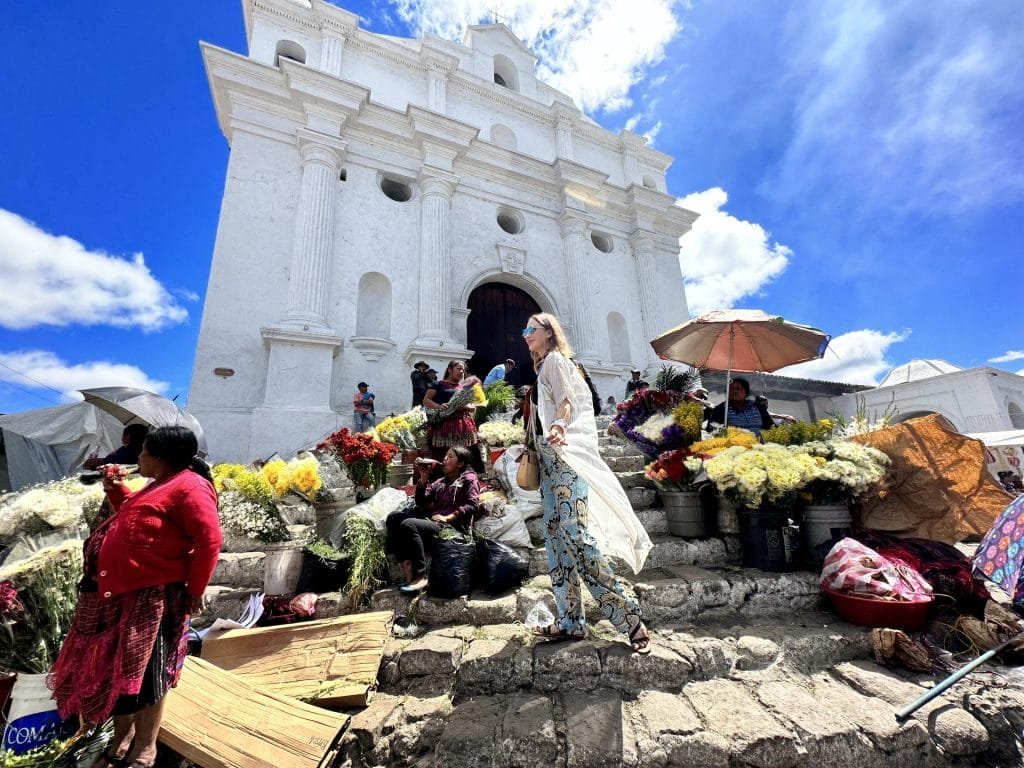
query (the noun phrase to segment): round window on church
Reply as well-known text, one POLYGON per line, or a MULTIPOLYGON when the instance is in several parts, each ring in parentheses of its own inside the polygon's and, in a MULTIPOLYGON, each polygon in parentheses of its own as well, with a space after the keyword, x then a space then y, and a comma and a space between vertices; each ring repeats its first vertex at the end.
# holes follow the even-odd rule
POLYGON ((613 242, 611 236, 597 232, 592 232, 591 236, 591 240, 595 248, 604 253, 611 253, 613 249, 613 242))
POLYGON ((384 176, 381 176, 379 183, 380 189, 388 198, 397 202, 406 202, 412 198, 412 189, 410 185, 402 181, 384 176))
POLYGON ((506 208, 499 208, 497 215, 497 224, 507 233, 515 235, 521 233, 525 227, 525 222, 521 213, 512 209, 506 208))

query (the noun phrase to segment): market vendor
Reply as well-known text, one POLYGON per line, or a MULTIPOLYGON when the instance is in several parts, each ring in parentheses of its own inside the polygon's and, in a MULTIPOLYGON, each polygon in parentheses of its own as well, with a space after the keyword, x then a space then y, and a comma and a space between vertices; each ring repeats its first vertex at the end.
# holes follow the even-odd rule
POLYGON ((140 473, 154 481, 133 494, 121 482, 123 475, 112 468, 104 480, 104 489, 116 513, 98 525, 84 544, 84 562, 75 615, 48 681, 62 718, 78 714, 84 724, 102 724, 112 715, 114 727, 110 744, 95 764, 104 768, 148 768, 155 763, 165 695, 178 681, 187 646, 183 641, 191 616, 204 610, 204 595, 216 565, 222 541, 218 515, 217 497, 208 468, 197 456, 198 443, 195 434, 181 425, 155 428, 147 436, 138 460, 140 473))
POLYGON ((713 408, 705 411, 705 415, 709 423, 720 424, 726 424, 726 407, 728 407, 727 417, 727 425, 748 430, 759 436, 762 430, 772 428, 773 422, 766 407, 761 406, 749 399, 750 385, 747 379, 740 377, 733 377, 730 382, 727 401, 722 402, 713 408))
POLYGON ((101 458, 97 453, 91 454, 82 464, 85 469, 94 469, 100 466, 111 464, 129 465, 138 463, 138 458, 147 435, 149 427, 145 424, 135 423, 125 427, 122 433, 122 445, 112 452, 101 458))
MULTIPOLYGON (((476 472, 482 474, 484 470, 482 452, 472 407, 462 407, 455 410, 436 423, 431 424, 427 431, 427 441, 432 457, 439 462, 443 461, 450 447, 468 447, 472 455, 472 466, 476 472)), ((461 361, 451 360, 445 370, 444 377, 431 386, 424 395, 423 406, 428 410, 445 412, 445 407, 459 389, 467 385, 465 364, 461 361)))
POLYGON ((407 582, 400 590, 406 593, 420 592, 427 586, 426 553, 433 549, 434 541, 443 524, 465 534, 471 531, 473 521, 479 510, 480 483, 472 467, 472 454, 468 447, 456 446, 447 450, 442 466, 443 476, 430 483, 431 465, 426 463, 417 463, 418 476, 415 493, 417 512, 413 515, 399 513, 389 516, 386 523, 388 546, 395 554, 407 582))

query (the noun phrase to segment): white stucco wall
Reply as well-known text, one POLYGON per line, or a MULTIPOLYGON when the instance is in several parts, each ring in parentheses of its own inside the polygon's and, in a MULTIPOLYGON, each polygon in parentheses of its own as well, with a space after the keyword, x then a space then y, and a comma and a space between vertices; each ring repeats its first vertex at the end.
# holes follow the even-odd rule
POLYGON ((451 355, 465 360, 465 306, 471 290, 484 282, 503 282, 524 289, 543 308, 570 322, 575 309, 560 217, 566 214, 567 188, 572 187, 572 213, 588 222, 582 258, 592 289, 585 298, 595 331, 591 372, 602 395, 621 397, 627 366, 613 360, 606 317, 613 311, 624 317, 633 364, 652 362, 641 312, 640 278, 630 239, 638 225, 656 244, 650 314, 664 328, 686 319, 686 304, 674 241, 690 226, 672 212, 674 200, 666 195, 647 197, 641 212, 631 210, 625 168, 662 178, 669 159, 630 137, 632 165, 625 162, 620 138, 586 123, 570 106, 555 117, 551 102, 572 103, 533 78, 531 55, 501 27, 475 28, 467 38, 472 48, 433 39, 424 53, 417 42, 377 36, 354 27, 354 16, 317 0, 312 11, 288 0, 243 0, 250 25, 249 57, 204 47, 215 103, 231 152, 189 400, 190 408, 204 424, 214 460, 246 460, 301 448, 351 420, 351 399, 357 381, 366 380, 376 394, 378 415, 408 409, 410 363, 422 357, 441 371, 451 355), (289 311, 289 284, 304 247, 296 238, 297 221, 302 221, 303 167, 298 146, 321 135, 346 176, 317 191, 333 198, 324 282, 326 327, 305 344, 301 324, 281 335, 282 320, 289 311), (423 173, 449 178, 454 188, 446 230, 450 287, 447 338, 421 348, 419 302, 435 277, 423 265, 423 173), (355 343, 360 279, 369 271, 385 277, 391 291, 390 330, 361 328, 355 343), (448 67, 440 135, 432 137, 429 82, 439 72, 423 64, 424 54, 448 67), (339 76, 321 74, 321 22, 327 36, 347 24, 339 76), (498 52, 517 63, 520 90, 514 94, 493 83, 493 58, 498 52), (298 42, 306 50, 306 67, 272 65, 281 39, 298 42), (382 173, 410 182, 413 197, 404 204, 387 199, 378 186, 382 173), (495 222, 502 206, 515 210, 526 224, 521 234, 507 234, 495 222), (516 152, 495 146, 489 139, 493 124, 506 125, 516 136, 516 152), (499 245, 525 253, 522 270, 503 268, 499 245), (573 133, 567 157, 557 160, 556 123, 573 133), (613 251, 603 254, 589 241, 592 229, 612 237, 613 251))

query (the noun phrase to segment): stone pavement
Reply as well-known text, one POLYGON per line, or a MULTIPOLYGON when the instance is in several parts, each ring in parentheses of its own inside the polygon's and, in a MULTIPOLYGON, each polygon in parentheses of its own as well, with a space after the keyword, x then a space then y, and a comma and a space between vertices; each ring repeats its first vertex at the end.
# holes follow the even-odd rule
MULTIPOLYGON (((1024 670, 998 666, 982 667, 901 725, 893 713, 935 685, 935 677, 879 667, 872 662, 867 629, 839 621, 822 601, 813 572, 775 574, 739 567, 738 542, 729 536, 692 541, 668 536, 664 514, 642 476, 642 460, 627 447, 602 436, 602 447, 656 544, 644 572, 635 576, 622 569, 616 571, 639 599, 652 632, 653 650, 649 656, 637 656, 606 621, 595 624, 586 640, 554 642, 532 636, 519 622, 536 601, 552 602, 538 526, 532 522, 531 578, 519 589, 497 597, 477 593, 457 600, 410 599, 389 588, 374 594, 370 609, 392 609, 416 625, 416 636, 390 639, 379 675, 379 689, 366 709, 356 711, 344 739, 341 765, 351 768, 378 766, 552 766, 572 768, 635 766, 810 768, 984 766, 988 768, 1024 767, 1024 670)), ((212 615, 237 615, 241 603, 262 580, 262 552, 223 554, 214 579, 212 615)), ((340 594, 326 594, 318 602, 318 615, 328 617, 348 610, 340 594)))

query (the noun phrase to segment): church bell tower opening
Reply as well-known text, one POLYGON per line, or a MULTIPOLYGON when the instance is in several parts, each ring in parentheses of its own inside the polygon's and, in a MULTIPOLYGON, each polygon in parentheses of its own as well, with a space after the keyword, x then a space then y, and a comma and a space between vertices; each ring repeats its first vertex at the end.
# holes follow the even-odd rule
POLYGON ((481 285, 473 290, 468 299, 467 345, 476 354, 468 361, 467 370, 483 379, 491 368, 509 358, 516 360, 516 367, 507 378, 514 386, 533 383, 536 379, 528 349, 521 334, 530 316, 540 312, 541 308, 533 298, 522 289, 499 282, 489 282, 481 285))

